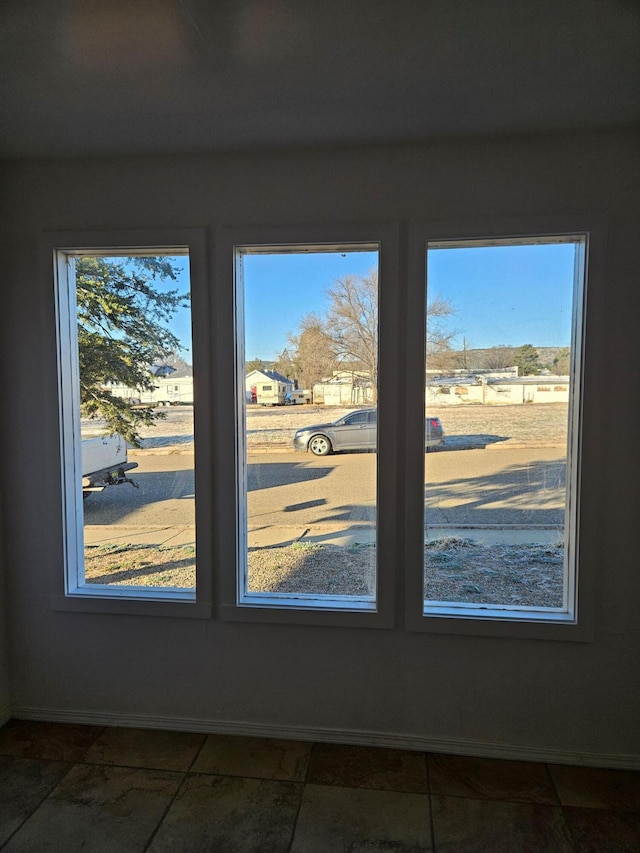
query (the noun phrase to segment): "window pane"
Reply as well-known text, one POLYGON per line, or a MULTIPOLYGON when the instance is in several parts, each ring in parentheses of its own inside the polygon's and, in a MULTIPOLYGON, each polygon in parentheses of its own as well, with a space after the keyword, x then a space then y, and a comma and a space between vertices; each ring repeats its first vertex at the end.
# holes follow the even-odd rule
POLYGON ((377 430, 368 413, 378 406, 378 247, 369 246, 328 249, 312 246, 281 250, 264 247, 238 250, 237 276, 245 320, 238 337, 245 346, 239 372, 242 430, 242 538, 239 596, 242 603, 276 606, 376 607, 376 500, 377 430))
POLYGON ((90 255, 71 257, 70 310, 76 309, 77 337, 71 362, 75 380, 73 425, 82 477, 76 476, 74 488, 76 513, 84 522, 76 533, 83 543, 76 550, 76 566, 71 567, 68 589, 99 594, 118 588, 134 594, 174 590, 195 591, 195 507, 194 503, 193 374, 191 363, 191 319, 188 257, 159 254, 130 256, 90 255))
POLYGON ((521 609, 566 613, 570 605, 569 545, 573 527, 573 478, 568 467, 569 429, 575 405, 577 352, 574 331, 574 292, 582 274, 583 241, 580 237, 555 240, 504 241, 430 244, 427 253, 426 446, 425 483, 424 596, 426 609, 437 607, 521 609), (438 442, 440 424, 445 434, 443 443, 438 442))

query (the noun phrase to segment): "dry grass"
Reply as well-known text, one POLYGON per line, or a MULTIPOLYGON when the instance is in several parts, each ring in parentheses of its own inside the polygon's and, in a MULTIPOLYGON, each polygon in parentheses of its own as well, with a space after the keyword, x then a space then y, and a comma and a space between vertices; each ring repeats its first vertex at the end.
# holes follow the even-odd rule
POLYGON ((195 587, 195 548, 191 546, 164 546, 129 544, 105 544, 105 545, 85 547, 85 580, 90 583, 132 586, 141 586, 191 588, 195 587))
MULTIPOLYGON (((428 600, 537 607, 558 607, 562 605, 564 552, 562 546, 526 545, 482 545, 466 539, 439 539, 425 546, 425 596, 428 600)), ((295 543, 289 546, 249 550, 249 592, 361 596, 374 595, 375 545, 356 545, 349 547, 308 543, 295 543)), ((140 545, 105 545, 86 547, 85 577, 87 582, 116 585, 191 588, 195 586, 195 549, 187 546, 179 547, 140 545)))
POLYGON ((467 539, 441 539, 428 543, 425 549, 425 577, 424 592, 426 600, 536 607, 561 607, 563 602, 564 549, 562 545, 521 544, 515 545, 482 545, 467 539))
MULTIPOLYGON (((567 432, 567 405, 562 403, 528 405, 486 405, 432 406, 428 412, 441 418, 447 440, 443 450, 482 446, 509 441, 513 443, 542 444, 565 444, 567 432)), ((247 446, 251 449, 266 447, 290 450, 295 430, 304 426, 334 421, 354 408, 307 405, 276 408, 247 406, 247 446)), ((144 448, 151 449, 172 447, 185 452, 193 451, 193 406, 180 406, 165 411, 166 419, 141 431, 144 448)), ((96 421, 90 425, 99 427, 102 422, 96 421)))
POLYGON ((285 547, 251 549, 248 556, 248 592, 258 592, 366 596, 375 594, 375 546, 358 544, 348 547, 299 542, 285 547))

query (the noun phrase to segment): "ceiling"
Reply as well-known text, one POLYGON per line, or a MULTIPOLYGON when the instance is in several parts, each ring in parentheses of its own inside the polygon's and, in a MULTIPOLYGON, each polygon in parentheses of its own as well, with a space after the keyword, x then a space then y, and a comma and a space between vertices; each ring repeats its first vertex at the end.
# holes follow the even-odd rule
POLYGON ((640 3, 633 0, 343 0, 0 0, 0 157, 64 157, 412 141, 464 135, 640 125, 640 3))

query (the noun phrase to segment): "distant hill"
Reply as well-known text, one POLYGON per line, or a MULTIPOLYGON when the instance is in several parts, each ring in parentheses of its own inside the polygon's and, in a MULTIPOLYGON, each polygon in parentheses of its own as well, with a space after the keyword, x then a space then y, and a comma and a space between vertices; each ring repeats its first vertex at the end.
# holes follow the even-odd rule
MULTIPOLYGON (((448 355, 457 363, 453 366, 466 368, 473 370, 492 366, 499 367, 507 367, 513 364, 512 358, 516 353, 519 347, 503 346, 488 348, 471 348, 453 351, 448 355), (496 360, 501 363, 497 364, 496 360)), ((554 359, 566 351, 569 347, 555 346, 538 346, 534 346, 538 353, 540 362, 543 367, 553 368, 554 359)))

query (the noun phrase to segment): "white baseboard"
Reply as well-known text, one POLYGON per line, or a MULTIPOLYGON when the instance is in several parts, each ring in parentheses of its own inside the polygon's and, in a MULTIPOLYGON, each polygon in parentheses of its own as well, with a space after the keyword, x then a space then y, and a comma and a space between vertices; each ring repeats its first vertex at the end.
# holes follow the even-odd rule
POLYGON ((423 736, 340 729, 269 725, 244 722, 156 716, 128 715, 31 707, 13 707, 7 716, 16 719, 114 727, 154 729, 292 740, 381 747, 523 761, 636 770, 640 769, 640 754, 628 754, 589 752, 480 741, 453 740, 423 736))

